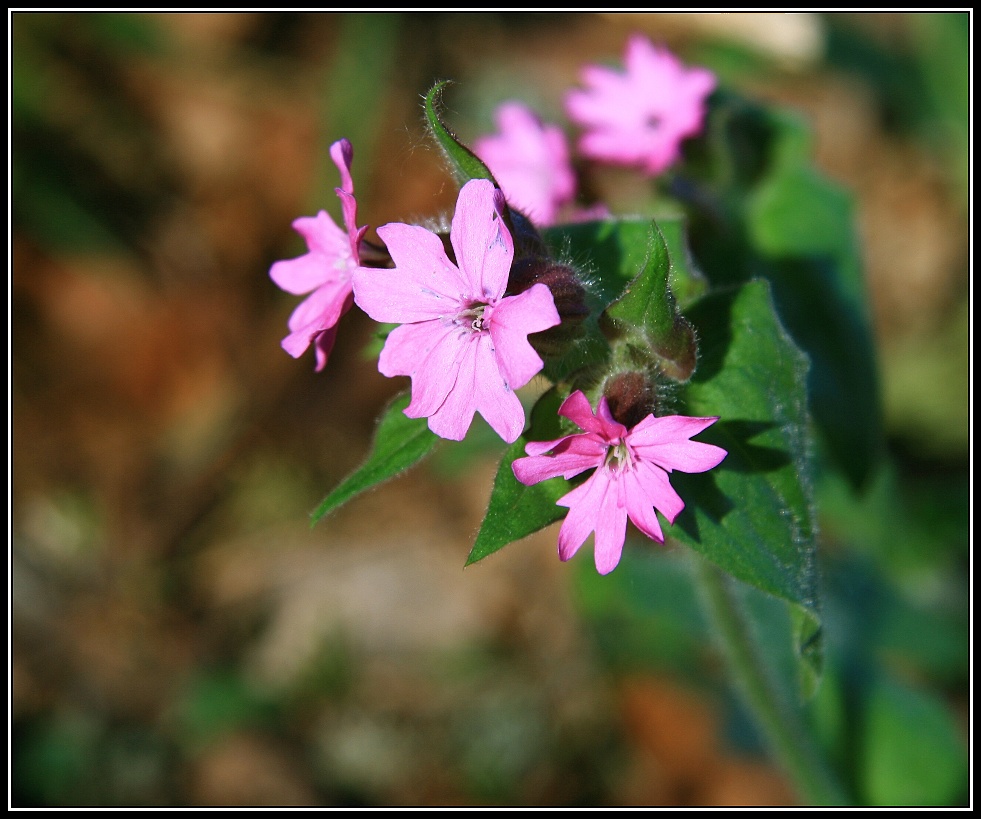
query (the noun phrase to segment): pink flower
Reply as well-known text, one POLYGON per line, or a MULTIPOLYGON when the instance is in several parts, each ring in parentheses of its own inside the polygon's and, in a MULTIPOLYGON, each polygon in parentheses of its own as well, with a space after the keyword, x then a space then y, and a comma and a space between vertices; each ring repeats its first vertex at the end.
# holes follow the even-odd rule
POLYGON ((661 173, 679 158, 681 141, 700 132, 705 114, 705 101, 716 85, 715 74, 703 68, 686 69, 669 50, 657 48, 641 35, 634 35, 628 40, 625 56, 625 72, 594 65, 584 67, 580 76, 587 90, 572 90, 566 97, 566 110, 571 119, 586 129, 579 142, 579 149, 583 155, 602 161, 639 167, 651 177, 661 173))
POLYGON ((535 223, 544 226, 553 224, 560 209, 571 201, 575 193, 576 181, 572 169, 567 141, 561 129, 554 125, 544 125, 530 109, 520 102, 506 102, 497 109, 495 119, 499 134, 478 138, 474 145, 474 152, 489 168, 502 188, 509 203, 531 218, 535 223))
POLYGON ((655 508, 672 524, 685 505, 668 481, 668 473, 675 469, 691 473, 707 471, 720 463, 728 453, 717 446, 689 440, 719 419, 649 415, 629 430, 613 418, 605 397, 601 398, 595 416, 585 395, 579 390, 568 397, 558 411, 586 431, 551 441, 527 443, 525 450, 529 457, 516 459, 511 466, 517 479, 528 486, 561 475, 567 480, 593 467, 595 471, 587 480, 556 502, 570 509, 559 532, 558 550, 561 560, 568 560, 576 553, 591 532, 595 532, 594 560, 599 574, 609 574, 619 563, 625 538, 627 517, 648 537, 663 544, 664 539, 655 508))
POLYGON ((356 205, 350 168, 353 158, 353 148, 348 140, 342 139, 331 145, 330 154, 341 175, 342 187, 335 189, 341 203, 346 231, 341 229, 325 211, 320 211, 316 217, 300 217, 293 222, 293 227, 307 241, 308 253, 297 258, 273 263, 269 275, 280 288, 295 295, 312 294, 293 311, 288 323, 290 333, 282 340, 282 347, 295 358, 299 358, 313 342, 316 354, 316 372, 323 369, 336 339, 337 323, 353 304, 351 277, 359 262, 359 244, 368 227, 356 227, 356 205))
POLYGON ((354 274, 355 302, 376 321, 401 323, 389 334, 379 359, 379 371, 386 376, 406 375, 412 378, 412 399, 404 413, 410 417, 427 417, 430 429, 441 437, 461 441, 478 411, 505 441, 514 442, 524 427, 524 409, 514 392, 539 372, 544 364, 528 342, 527 336, 561 323, 550 290, 540 283, 515 296, 504 297, 514 250, 512 238, 502 220, 504 197, 489 180, 471 180, 461 189, 449 236, 457 263, 450 262, 439 236, 419 226, 391 223, 377 229, 396 266, 392 270, 360 268, 354 274))

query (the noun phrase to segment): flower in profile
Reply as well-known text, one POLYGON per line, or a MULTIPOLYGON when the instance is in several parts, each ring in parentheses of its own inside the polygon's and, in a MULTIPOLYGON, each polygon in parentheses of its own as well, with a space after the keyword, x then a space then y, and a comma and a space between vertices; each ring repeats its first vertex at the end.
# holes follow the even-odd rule
POLYGON ((388 377, 403 375, 411 377, 412 399, 404 413, 410 417, 427 417, 430 430, 442 437, 460 441, 466 434, 477 411, 506 442, 516 441, 524 427, 524 410, 515 392, 541 370, 543 363, 526 338, 561 322, 548 287, 538 283, 518 295, 504 297, 514 252, 512 236, 503 222, 504 197, 489 180, 471 180, 460 190, 449 239, 457 262, 450 261, 439 236, 419 226, 391 223, 377 229, 395 264, 394 269, 359 268, 354 275, 354 298, 359 307, 377 321, 401 324, 389 334, 379 359, 379 371, 388 377))
POLYGON ((524 447, 528 456, 514 460, 512 468, 519 482, 529 485, 561 475, 567 480, 589 469, 596 468, 588 479, 556 502, 570 509, 559 532, 558 551, 563 562, 573 557, 591 532, 595 532, 594 560, 599 574, 609 574, 618 564, 623 548, 628 517, 646 536, 660 543, 665 541, 655 508, 672 524, 685 504, 669 483, 668 473, 674 470, 693 473, 704 472, 718 465, 728 454, 723 448, 689 440, 719 419, 649 415, 629 429, 614 419, 604 396, 595 414, 583 392, 575 391, 559 407, 559 414, 573 421, 585 431, 552 441, 530 442, 524 447))
POLYGON ((565 135, 558 126, 543 124, 531 109, 519 102, 511 101, 501 104, 494 115, 499 133, 479 138, 474 142, 474 152, 488 167, 504 191, 508 203, 521 211, 540 226, 553 225, 560 210, 574 198, 576 182, 571 165, 569 149, 565 135))
POLYGON ((334 345, 339 318, 353 305, 351 278, 359 263, 359 244, 367 229, 356 227, 356 203, 350 169, 353 158, 353 148, 348 140, 342 139, 331 145, 330 154, 340 173, 342 186, 335 189, 341 203, 345 229, 341 229, 325 211, 321 211, 314 217, 300 217, 293 222, 294 229, 306 240, 309 252, 297 258, 273 263, 269 275, 280 288, 295 295, 311 294, 293 311, 288 323, 290 332, 282 341, 282 346, 293 358, 299 358, 313 343, 316 355, 316 371, 322 370, 334 345))
POLYGON ((658 175, 679 159, 682 139, 700 133, 705 115, 705 101, 716 85, 715 74, 703 68, 686 69, 669 50, 656 47, 643 35, 633 35, 628 41, 624 60, 625 72, 591 64, 582 70, 581 77, 585 90, 573 90, 566 95, 566 110, 571 119, 586 130, 579 140, 579 149, 584 156, 610 163, 640 167, 649 176, 658 175))

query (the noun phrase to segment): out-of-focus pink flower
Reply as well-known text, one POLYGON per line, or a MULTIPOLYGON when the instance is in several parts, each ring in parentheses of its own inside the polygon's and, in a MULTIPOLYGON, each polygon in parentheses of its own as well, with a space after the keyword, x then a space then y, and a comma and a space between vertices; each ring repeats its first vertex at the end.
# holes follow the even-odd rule
POLYGON ((656 47, 643 35, 632 35, 628 41, 624 58, 625 72, 594 65, 585 66, 580 74, 585 89, 569 91, 565 101, 567 112, 571 119, 586 130, 577 144, 582 155, 601 161, 639 167, 650 176, 658 175, 679 159, 682 139, 700 133, 705 115, 705 101, 716 85, 715 74, 703 68, 686 69, 669 50, 656 47))
POLYGON ((556 502, 570 509, 559 532, 558 553, 563 561, 571 558, 595 530, 594 560, 599 574, 607 574, 616 567, 622 554, 628 517, 646 536, 663 544, 664 538, 655 510, 660 511, 672 525, 685 504, 669 483, 668 473, 674 470, 693 473, 706 471, 718 465, 728 453, 716 446, 689 440, 719 419, 649 415, 629 430, 613 418, 605 397, 601 398, 595 416, 585 395, 577 390, 561 405, 559 412, 586 431, 546 442, 529 442, 525 449, 528 457, 516 459, 511 466, 517 479, 528 486, 560 475, 567 480, 593 467, 595 471, 588 479, 556 502))
POLYGON ((557 125, 546 125, 524 104, 512 101, 502 104, 496 111, 495 120, 499 133, 479 138, 474 142, 474 152, 487 165, 502 188, 509 204, 517 208, 539 225, 546 226, 553 224, 561 208, 572 201, 575 194, 576 180, 571 166, 569 149, 565 135, 557 125))
POLYGON ((524 410, 514 392, 539 372, 544 364, 526 337, 561 323, 550 290, 540 283, 515 296, 504 297, 514 251, 513 240, 502 220, 504 197, 489 180, 472 180, 461 189, 449 234, 457 264, 448 259, 440 237, 419 226, 393 223, 377 228, 396 266, 391 270, 360 267, 354 274, 354 301, 374 320, 401 324, 389 334, 379 359, 379 371, 386 376, 406 375, 412 378, 412 399, 404 413, 410 417, 427 417, 430 429, 443 438, 462 440, 477 411, 506 442, 516 441, 524 427, 524 410))
POLYGON ((299 358, 313 342, 315 348, 317 372, 323 369, 336 339, 337 323, 353 304, 351 277, 359 262, 359 244, 368 227, 356 227, 356 203, 350 169, 353 158, 353 148, 348 140, 342 139, 331 145, 330 154, 340 173, 342 186, 335 189, 341 202, 345 230, 341 229, 325 211, 321 211, 314 217, 300 217, 293 222, 294 229, 306 240, 309 252, 297 258, 273 263, 269 275, 280 288, 295 295, 311 294, 293 311, 288 323, 290 333, 282 340, 282 347, 295 358, 299 358))

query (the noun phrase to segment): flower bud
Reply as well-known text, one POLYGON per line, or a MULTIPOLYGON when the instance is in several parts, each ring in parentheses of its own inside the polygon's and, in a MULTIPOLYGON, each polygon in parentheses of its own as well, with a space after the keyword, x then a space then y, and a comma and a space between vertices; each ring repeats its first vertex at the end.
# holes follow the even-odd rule
POLYGON ((610 377, 604 385, 603 391, 614 419, 631 429, 648 415, 656 413, 658 401, 656 386, 646 373, 635 371, 619 372, 610 377))
POLYGON ((570 267, 542 257, 529 257, 516 260, 512 265, 507 292, 514 294, 521 293, 538 283, 544 284, 549 288, 561 321, 561 325, 529 337, 529 340, 539 353, 544 356, 561 354, 572 340, 578 336, 581 323, 590 313, 586 300, 586 291, 576 272, 570 267))

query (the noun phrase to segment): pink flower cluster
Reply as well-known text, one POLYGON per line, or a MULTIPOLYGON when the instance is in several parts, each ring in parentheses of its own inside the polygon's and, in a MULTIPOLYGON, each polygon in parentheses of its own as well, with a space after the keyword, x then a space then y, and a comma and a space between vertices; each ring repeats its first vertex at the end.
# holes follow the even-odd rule
MULTIPOLYGON (((361 258, 366 227, 358 227, 351 167, 354 151, 346 139, 334 143, 329 150, 342 179, 336 192, 341 202, 343 229, 323 211, 292 223, 308 245, 307 254, 271 265, 270 276, 281 289, 306 297, 292 313, 282 347, 295 358, 314 345, 317 371, 324 368, 336 338, 338 321, 355 303, 375 321, 398 324, 388 335, 377 364, 382 375, 411 378, 411 400, 404 414, 425 419, 433 433, 451 440, 463 440, 478 412, 504 441, 515 442, 524 431, 525 413, 516 392, 542 370, 544 363, 527 338, 562 323, 553 295, 547 284, 510 282, 519 292, 507 295, 515 250, 508 224, 508 202, 540 225, 551 224, 569 211, 576 190, 568 146, 560 128, 544 124, 524 105, 509 102, 497 112, 499 134, 478 140, 475 149, 504 189, 485 179, 471 180, 460 189, 447 247, 440 236, 420 226, 392 222, 376 229, 392 266, 368 267, 361 258)), ((670 471, 701 472, 715 467, 726 455, 725 449, 689 440, 719 419, 649 415, 630 429, 614 419, 604 396, 594 413, 584 393, 576 391, 562 404, 559 413, 585 430, 553 441, 527 443, 526 456, 513 461, 514 476, 527 485, 558 476, 569 480, 592 468, 593 474, 557 502, 570 509, 559 532, 560 559, 568 560, 595 531, 595 567, 604 575, 620 561, 628 518, 653 541, 664 542, 656 509, 672 523, 685 505, 668 481, 670 471)), ((570 116, 587 129, 578 145, 583 156, 637 166, 649 174, 658 174, 678 158, 680 141, 701 129, 705 98, 714 86, 714 76, 702 69, 685 70, 672 54, 657 49, 641 37, 628 42, 625 74, 593 65, 582 72, 586 90, 570 92, 566 102, 570 116)))
MULTIPOLYGON (((668 50, 658 48, 641 35, 633 35, 627 43, 623 72, 602 66, 588 65, 581 71, 584 88, 570 91, 565 97, 565 109, 571 120, 584 130, 578 141, 579 154, 588 159, 637 168, 649 177, 658 176, 679 159, 682 140, 700 133, 705 115, 705 101, 716 85, 714 74, 703 68, 688 69, 668 50)), ((495 116, 499 133, 477 139, 473 151, 484 161, 501 186, 510 203, 543 227, 553 224, 564 214, 573 219, 592 218, 603 213, 568 211, 577 191, 567 138, 558 126, 543 124, 531 110, 517 101, 502 103, 495 116)))

